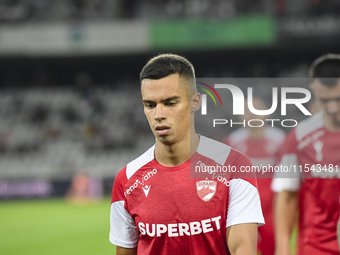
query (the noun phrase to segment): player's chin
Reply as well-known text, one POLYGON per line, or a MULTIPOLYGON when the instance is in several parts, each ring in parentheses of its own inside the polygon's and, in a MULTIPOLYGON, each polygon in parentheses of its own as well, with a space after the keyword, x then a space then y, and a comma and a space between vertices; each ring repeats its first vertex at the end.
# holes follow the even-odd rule
POLYGON ((332 118, 334 122, 336 122, 340 123, 340 114, 335 114, 331 115, 331 117, 332 118))
POLYGON ((332 118, 333 125, 338 128, 340 128, 340 118, 332 118))
POLYGON ((173 143, 173 139, 170 139, 172 138, 168 135, 159 135, 155 137, 162 143, 166 145, 174 144, 173 143))

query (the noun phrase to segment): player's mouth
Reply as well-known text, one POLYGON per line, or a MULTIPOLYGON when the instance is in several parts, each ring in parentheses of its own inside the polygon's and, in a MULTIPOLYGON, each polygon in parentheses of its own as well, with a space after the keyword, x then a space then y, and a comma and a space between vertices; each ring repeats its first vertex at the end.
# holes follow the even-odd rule
POLYGON ((336 120, 336 119, 340 119, 340 114, 338 113, 334 114, 328 114, 330 118, 336 120))
POLYGON ((161 126, 157 126, 155 129, 158 135, 160 135, 160 136, 168 134, 168 133, 170 129, 168 126, 162 125, 161 126))
POLYGON ((334 114, 333 117, 334 120, 336 121, 340 121, 340 114, 334 114))

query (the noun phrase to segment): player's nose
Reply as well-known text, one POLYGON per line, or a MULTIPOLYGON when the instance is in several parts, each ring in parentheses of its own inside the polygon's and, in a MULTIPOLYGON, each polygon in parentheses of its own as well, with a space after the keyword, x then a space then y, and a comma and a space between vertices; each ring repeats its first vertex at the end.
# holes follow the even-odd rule
POLYGON ((158 104, 155 108, 155 112, 154 119, 157 120, 165 119, 166 117, 164 109, 164 106, 160 104, 158 104))
POLYGON ((339 105, 336 101, 332 100, 328 102, 326 108, 328 113, 330 114, 334 114, 338 113, 339 109, 339 105))

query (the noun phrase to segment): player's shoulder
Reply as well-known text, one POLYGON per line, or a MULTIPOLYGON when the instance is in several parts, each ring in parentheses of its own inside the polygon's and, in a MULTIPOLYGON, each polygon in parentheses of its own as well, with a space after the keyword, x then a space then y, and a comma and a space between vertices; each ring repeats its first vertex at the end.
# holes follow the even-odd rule
POLYGON ((131 176, 135 173, 141 168, 150 162, 154 159, 154 153, 155 145, 154 145, 141 155, 137 158, 128 163, 118 174, 117 176, 120 175, 125 176, 127 180, 131 178, 131 176))
POLYGON ((246 128, 240 128, 231 132, 228 137, 228 143, 232 145, 234 144, 238 144, 248 139, 249 135, 249 130, 246 128))
POLYGON ((227 161, 228 159, 228 162, 233 161, 245 160, 249 160, 247 156, 244 154, 226 144, 204 136, 201 136, 199 145, 197 149, 197 152, 201 155, 215 161, 217 163, 221 165, 224 165, 227 161))
POLYGON ((284 141, 286 137, 286 133, 281 129, 276 127, 267 127, 265 128, 265 132, 264 134, 266 139, 267 139, 276 143, 282 144, 284 141))
POLYGON ((204 136, 200 136, 200 141, 197 149, 197 153, 216 162, 221 165, 225 165, 224 164, 229 155, 231 150, 230 146, 223 143, 210 138, 204 136))
POLYGON ((323 114, 325 113, 322 111, 320 111, 318 112, 312 116, 302 121, 296 126, 295 131, 295 136, 297 141, 300 141, 307 136, 318 130, 323 127, 324 127, 323 114))

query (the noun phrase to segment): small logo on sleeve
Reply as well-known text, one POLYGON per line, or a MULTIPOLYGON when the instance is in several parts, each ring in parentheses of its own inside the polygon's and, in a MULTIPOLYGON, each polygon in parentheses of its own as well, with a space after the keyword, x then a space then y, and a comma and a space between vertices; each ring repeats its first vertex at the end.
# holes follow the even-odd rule
POLYGON ((145 170, 141 178, 135 180, 135 182, 131 184, 128 188, 125 189, 124 193, 125 197, 130 194, 136 189, 141 188, 138 186, 141 186, 146 197, 148 197, 149 192, 150 190, 151 184, 147 185, 146 183, 149 183, 149 181, 156 173, 157 175, 157 169, 147 169, 149 170, 145 170))
POLYGON ((216 191, 217 183, 216 181, 208 180, 203 180, 201 181, 197 181, 196 183, 196 187, 197 193, 200 198, 201 199, 206 202, 210 200, 214 195, 216 191))

